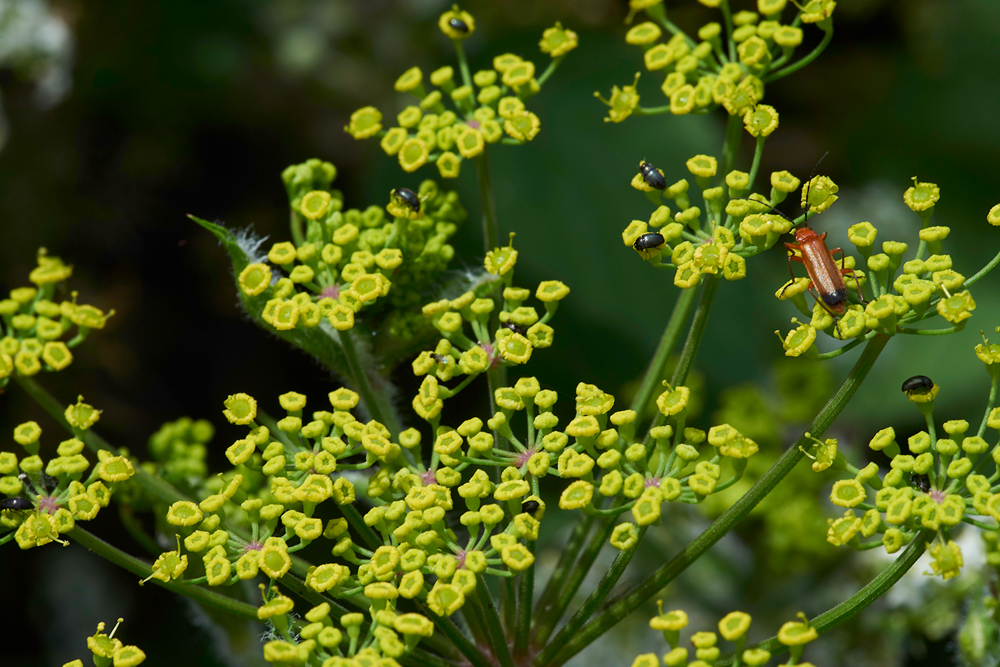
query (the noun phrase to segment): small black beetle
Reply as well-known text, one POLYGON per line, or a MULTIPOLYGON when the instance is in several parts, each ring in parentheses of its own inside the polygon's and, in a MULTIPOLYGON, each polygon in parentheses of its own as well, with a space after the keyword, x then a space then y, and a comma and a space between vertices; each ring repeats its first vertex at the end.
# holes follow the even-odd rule
POLYGON ((501 327, 523 336, 526 335, 527 330, 523 327, 516 324, 508 321, 508 322, 501 323, 501 327))
POLYGON ((467 24, 459 18, 454 17, 448 20, 448 24, 450 28, 456 31, 464 34, 469 32, 469 28, 467 24))
POLYGON ((522 513, 526 513, 530 515, 534 515, 540 508, 540 503, 535 500, 528 500, 522 503, 521 509, 522 513))
POLYGON ((644 180, 649 186, 659 190, 666 190, 666 183, 663 174, 654 166, 650 163, 642 160, 639 165, 639 170, 644 180))
POLYGON ((901 389, 904 392, 909 392, 916 391, 920 393, 923 393, 932 389, 934 385, 933 381, 929 377, 918 375, 909 378, 903 382, 901 389))
POLYGON ((930 482, 929 477, 925 474, 911 473, 909 480, 910 484, 924 493, 928 493, 930 489, 930 482))
POLYGON ((27 511, 31 510, 35 507, 32 502, 26 498, 20 497, 11 497, 0 500, 0 510, 21 511, 27 511))
POLYGON ((665 244, 665 238, 660 234, 656 232, 648 232, 638 237, 633 244, 633 248, 646 260, 653 254, 653 251, 662 248, 665 244))
POLYGON ((415 192, 407 188, 397 188, 392 191, 391 196, 405 206, 416 212, 420 211, 421 203, 419 197, 415 192))

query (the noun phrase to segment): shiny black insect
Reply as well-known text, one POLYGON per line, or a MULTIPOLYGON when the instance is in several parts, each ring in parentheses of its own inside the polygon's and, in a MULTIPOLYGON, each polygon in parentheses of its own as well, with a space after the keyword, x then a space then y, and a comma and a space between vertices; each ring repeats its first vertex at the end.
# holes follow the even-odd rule
POLYGON ((655 251, 664 247, 665 243, 665 239, 662 234, 655 232, 648 232, 638 237, 633 244, 633 248, 638 252, 643 259, 648 259, 655 251))
POLYGON ((447 363, 448 356, 436 354, 431 352, 430 356, 434 361, 440 364, 447 363))
POLYGON ((540 509, 540 503, 535 500, 529 500, 522 503, 521 509, 522 513, 526 513, 532 515, 540 509))
POLYGON ((392 196, 402 204, 408 207, 414 211, 419 211, 421 204, 419 197, 415 192, 407 188, 397 188, 392 191, 392 196))
POLYGON ((930 489, 930 481, 928 476, 924 474, 912 473, 909 479, 910 484, 924 493, 928 493, 930 489))
POLYGON ((663 174, 653 165, 645 161, 641 161, 639 165, 639 171, 647 185, 658 190, 666 190, 666 183, 663 174))
POLYGON ((909 378, 903 382, 901 389, 904 392, 911 392, 915 391, 922 393, 930 390, 933 388, 934 384, 932 380, 926 376, 918 375, 909 378))
POLYGON ((527 330, 523 327, 516 324, 512 322, 503 322, 500 326, 520 335, 526 335, 527 330))
POLYGON ((448 24, 450 28, 456 31, 464 34, 469 32, 469 27, 465 22, 458 18, 452 17, 454 18, 449 19, 448 24))
POLYGON ((20 497, 11 497, 0 500, 0 510, 21 511, 33 510, 34 506, 32 502, 26 498, 20 497))

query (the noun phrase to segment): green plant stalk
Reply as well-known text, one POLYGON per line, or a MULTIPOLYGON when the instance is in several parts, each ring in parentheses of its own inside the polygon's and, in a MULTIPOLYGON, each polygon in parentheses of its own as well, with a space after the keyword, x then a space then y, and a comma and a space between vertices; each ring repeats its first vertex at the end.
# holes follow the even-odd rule
MULTIPOLYGON (((247 619, 258 620, 257 608, 246 603, 199 586, 186 584, 175 581, 165 582, 158 579, 150 579, 156 584, 190 599, 247 619)), ((149 577, 153 571, 150 565, 122 551, 87 531, 77 526, 65 535, 99 556, 140 577, 145 578, 149 577)))
MULTIPOLYGON (((535 573, 535 568, 534 564, 519 574, 516 616, 514 630, 514 654, 518 659, 519 663, 523 662, 526 655, 529 642, 531 621, 531 612, 533 596, 535 573)), ((530 549, 533 555, 535 543, 531 543, 530 549)))
POLYGON ((697 294, 696 290, 689 289, 682 291, 674 305, 673 311, 664 330, 654 355, 648 366, 639 389, 631 404, 631 409, 642 415, 651 398, 653 393, 660 384, 664 369, 670 356, 677 344, 683 327, 691 311, 697 294))
POLYGON ((720 181, 724 183, 724 178, 734 167, 738 156, 743 129, 743 123, 741 117, 732 114, 728 120, 725 139, 723 147, 721 164, 718 173, 720 181))
POLYGON ((476 593, 478 605, 482 611, 488 633, 489 643, 500 667, 514 667, 514 663, 500 619, 485 581, 481 578, 477 578, 476 593))
POLYGON ((779 79, 789 75, 808 65, 818 57, 825 49, 833 38, 833 26, 831 24, 828 30, 826 30, 823 38, 819 45, 809 54, 798 61, 781 69, 766 77, 764 81, 765 85, 779 79))
POLYGON ((302 218, 296 211, 292 210, 290 212, 290 230, 293 241, 296 247, 300 247, 305 244, 306 238, 303 229, 302 218))
POLYGON ((456 55, 459 65, 460 73, 463 81, 463 85, 471 87, 473 82, 463 45, 462 40, 452 40, 456 50, 456 55))
POLYGON ((440 631, 468 661, 474 667, 493 667, 477 646, 472 643, 450 618, 441 616, 437 614, 423 603, 417 602, 419 611, 433 621, 436 630, 440 631))
POLYGON ((390 432, 394 439, 398 437, 401 427, 397 421, 390 406, 384 406, 373 389, 364 367, 359 360, 351 336, 351 330, 343 332, 338 332, 341 344, 356 387, 364 404, 370 412, 373 419, 383 424, 390 432))
POLYGON ((476 167, 480 198, 480 204, 482 208, 482 222, 484 249, 484 253, 488 253, 498 246, 499 232, 495 205, 495 201, 491 184, 487 153, 485 149, 476 158, 476 167))
MULTIPOLYGON (((870 605, 892 587, 916 562, 924 552, 929 541, 934 535, 933 531, 921 530, 897 559, 857 593, 838 605, 811 620, 809 625, 815 628, 821 636, 857 614, 870 605)), ((775 636, 747 648, 762 648, 777 656, 789 648, 781 644, 775 636)), ((717 667, 728 667, 732 662, 734 657, 732 654, 720 657, 716 663, 717 667)))
POLYGON ((537 620, 536 631, 536 638, 538 631, 552 612, 556 603, 556 599, 566 579, 570 575, 577 558, 590 531, 597 519, 596 515, 583 515, 575 524, 567 544, 560 550, 560 557, 551 576, 541 594, 535 607, 534 615, 537 620))
MULTIPOLYGON (((580 629, 604 602, 615 586, 637 551, 635 548, 619 553, 614 562, 597 587, 551 643, 543 650, 542 655, 553 653, 580 629)), ((672 384, 676 386, 682 384, 686 379, 700 346, 718 287, 718 276, 708 275, 705 280, 700 301, 691 324, 686 341, 672 379, 672 384)), ((614 529, 609 523, 604 523, 605 531, 596 531, 587 552, 594 552, 594 559, 608 537, 607 530, 614 529)), ((573 588, 568 596, 561 596, 559 602, 568 605, 576 588, 573 588)), ((578 566, 573 575, 582 578, 587 572, 578 566)), ((654 421, 654 426, 666 418, 662 415, 658 415, 658 419, 654 421)), ((645 533, 645 527, 639 531, 639 543, 645 533)), ((557 608, 560 619, 566 607, 557 608)), ((585 565, 587 570, 594 560, 592 560, 585 565)), ((650 437, 647 433, 646 441, 650 437)))
POLYGON ((132 507, 126 505, 118 504, 118 514, 122 524, 130 535, 146 552, 155 557, 162 553, 162 550, 153 538, 146 531, 141 524, 136 518, 132 507))
POLYGON ((537 646, 545 645, 556 625, 562 618, 590 569, 609 538, 616 522, 616 516, 603 517, 583 554, 570 572, 563 586, 557 591, 558 597, 551 606, 538 615, 538 625, 532 642, 537 646))
MULTIPOLYGON (((672 386, 683 385, 692 366, 701 342, 718 286, 718 276, 708 275, 705 279, 700 301, 688 331, 688 335, 671 379, 672 386)), ((658 412, 649 429, 666 423, 666 416, 658 412)), ((651 440, 651 436, 648 431, 642 443, 648 447, 651 440)))
MULTIPOLYGON (((643 603, 651 598, 683 572, 750 512, 795 466, 803 456, 802 448, 807 448, 812 441, 803 434, 748 491, 691 543, 618 601, 577 631, 567 632, 565 627, 536 659, 534 665, 549 667, 559 667, 643 603)), ((888 342, 890 337, 879 334, 868 343, 848 377, 806 429, 814 437, 820 437, 849 402, 888 342)), ((603 600, 589 599, 584 605, 589 614, 594 612, 603 600)))
POLYGON ((680 358, 675 369, 671 382, 674 387, 684 384, 699 350, 710 313, 719 284, 719 279, 717 275, 710 274, 705 277, 701 300, 696 311, 680 358))
POLYGON ((357 509, 351 504, 338 505, 337 508, 355 531, 357 532, 369 549, 373 550, 382 545, 382 541, 372 528, 366 524, 357 509))
POLYGON ((1000 253, 998 253, 992 260, 979 271, 970 278, 966 280, 963 286, 966 287, 973 285, 995 268, 1000 262, 1000 253))
POLYGON ((765 140, 765 136, 758 136, 756 140, 755 150, 751 168, 749 175, 749 191, 753 191, 756 178, 758 173, 763 151, 765 140))

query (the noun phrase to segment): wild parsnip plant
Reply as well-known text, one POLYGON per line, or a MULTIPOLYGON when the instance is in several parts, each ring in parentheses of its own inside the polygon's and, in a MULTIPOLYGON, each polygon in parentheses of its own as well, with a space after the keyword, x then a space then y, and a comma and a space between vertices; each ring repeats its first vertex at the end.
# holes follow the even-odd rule
MULTIPOLYGON (((720 154, 697 154, 676 170, 643 161, 630 181, 652 204, 648 220, 623 221, 622 239, 641 261, 671 272, 679 295, 638 391, 628 406, 597 386, 580 382, 573 397, 560 396, 530 374, 508 383, 506 374, 556 342, 557 310, 572 288, 554 279, 530 286, 514 281, 519 252, 512 233, 504 245, 494 207, 487 156, 495 144, 526 145, 543 129, 529 102, 578 44, 577 34, 557 23, 540 37, 545 70, 516 54, 498 54, 487 68, 472 73, 461 43, 475 33, 475 18, 457 6, 441 15, 437 27, 456 47, 457 67, 406 70, 394 87, 412 99, 389 129, 374 106, 355 111, 345 129, 354 139, 372 139, 408 173, 433 164, 439 178, 454 179, 467 159, 477 168, 485 257, 456 279, 447 278, 456 252, 448 241, 467 217, 461 195, 429 177, 416 192, 400 188, 366 207, 347 208, 334 165, 314 158, 281 173, 289 198, 290 239, 273 243, 196 218, 229 253, 240 301, 254 323, 310 355, 332 375, 328 396, 236 394, 218 399, 224 418, 242 430, 234 442, 217 442, 211 422, 184 418, 163 426, 149 441, 147 459, 96 434, 101 410, 81 397, 67 407, 46 391, 39 377, 68 368, 71 351, 111 315, 64 297, 72 270, 42 250, 28 282, 1 302, 0 385, 26 392, 67 431, 53 458, 41 459, 41 427, 30 420, 14 429, 12 451, 0 452, 1 544, 13 541, 23 550, 73 540, 138 576, 200 602, 267 625, 264 659, 277 665, 322 667, 487 665, 553 667, 563 664, 677 578, 773 491, 802 459, 841 472, 829 499, 846 512, 805 540, 901 554, 863 589, 817 618, 764 619, 777 636, 748 646, 749 614, 732 610, 716 626, 732 650, 724 656, 716 632, 702 630, 680 641, 689 619, 679 598, 650 622, 666 639, 665 653, 636 656, 635 667, 765 665, 787 649, 787 664, 800 664, 806 645, 873 602, 929 550, 934 574, 948 580, 964 565, 954 535, 967 524, 984 532, 992 563, 1000 563, 999 345, 985 340, 975 350, 992 380, 980 427, 951 419, 939 435, 932 410, 939 387, 928 377, 909 380, 906 394, 927 419, 927 429, 900 445, 891 426, 873 435, 869 447, 890 457, 888 471, 873 463, 856 468, 824 433, 896 335, 943 335, 963 329, 976 308, 971 288, 1000 261, 1000 255, 976 272, 943 250, 950 228, 934 223, 939 187, 916 179, 902 197, 914 213, 914 239, 880 241, 874 224, 858 221, 848 232, 857 252, 832 262, 846 289, 833 295, 805 250, 789 249, 809 272, 773 289, 804 318, 778 337, 786 356, 828 360, 863 347, 851 371, 796 440, 696 538, 611 604, 608 600, 648 531, 669 530, 671 516, 739 484, 761 445, 729 424, 695 424, 689 380, 720 284, 753 277, 752 261, 836 203, 838 186, 824 174, 802 181, 787 171, 759 174, 766 139, 779 128, 779 111, 762 103, 768 85, 817 59, 833 37, 834 1, 757 0, 757 11, 732 11, 727 0, 699 0, 722 14, 692 35, 675 26, 658 0, 632 0, 626 42, 642 49, 645 75, 663 79, 659 106, 641 106, 636 82, 611 89, 606 120, 617 123, 639 115, 725 113, 728 127, 720 154), (157 534, 176 546, 163 552, 139 524, 128 526, 140 543, 160 551, 151 564, 105 542, 81 527, 111 501, 153 514, 157 534), (535 547, 553 503, 577 519, 549 580, 535 581, 535 547), (613 562, 579 608, 570 605, 606 544, 616 551, 613 562), (490 413, 456 415, 444 403, 460 392, 489 392, 490 413), (405 363, 421 381, 414 396, 398 396, 388 372, 405 363), (222 449, 232 468, 211 474, 205 461, 209 447, 222 449), (748 172, 737 169, 743 131, 756 141, 748 172), (232 588, 241 581, 259 583, 260 603, 248 603, 232 588), (806 212, 793 220, 776 210, 791 194, 806 212), (823 33, 812 52, 798 53, 806 31, 823 33), (656 400, 651 421, 643 409, 656 400)), ((102 632, 86 640, 97 665, 137 665, 145 655, 102 632)), ((989 224, 1000 227, 1000 204, 987 214, 989 224)))

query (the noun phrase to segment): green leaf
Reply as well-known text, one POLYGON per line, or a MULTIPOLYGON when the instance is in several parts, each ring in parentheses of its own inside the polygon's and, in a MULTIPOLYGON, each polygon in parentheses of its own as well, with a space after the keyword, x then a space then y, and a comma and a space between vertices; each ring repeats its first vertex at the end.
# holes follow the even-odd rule
MULTIPOLYGON (((371 353, 370 332, 359 322, 349 333, 356 354, 359 372, 364 374, 363 383, 368 385, 370 391, 364 391, 345 352, 341 339, 342 334, 325 321, 313 328, 297 328, 283 331, 275 329, 262 320, 261 315, 268 299, 264 295, 248 296, 237 286, 236 291, 245 310, 262 329, 310 355, 331 372, 334 377, 347 380, 362 396, 362 404, 370 415, 381 422, 395 435, 400 431, 400 419, 393 406, 396 390, 388 379, 376 370, 377 361, 371 353), (366 395, 371 397, 370 401, 365 400, 366 395)), ((252 261, 246 250, 254 241, 248 236, 243 238, 224 226, 189 215, 188 217, 217 237, 230 256, 235 278, 252 261)))

